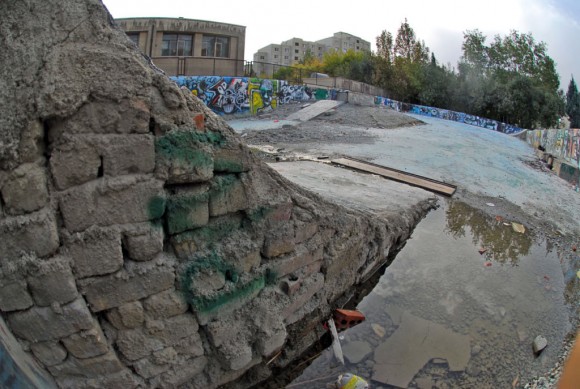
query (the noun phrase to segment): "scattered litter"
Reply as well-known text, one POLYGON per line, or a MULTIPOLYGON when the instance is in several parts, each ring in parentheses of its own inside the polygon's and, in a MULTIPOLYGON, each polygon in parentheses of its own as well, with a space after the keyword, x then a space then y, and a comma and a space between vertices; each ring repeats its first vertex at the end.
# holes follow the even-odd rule
POLYGON ((512 222, 512 227, 515 232, 521 233, 525 233, 525 228, 522 224, 514 222, 512 222))
POLYGON ((277 123, 279 122, 279 120, 275 120, 272 122, 277 123))
MULTIPOLYGON (((385 328, 380 325, 376 323, 372 323, 371 326, 376 335, 382 338, 383 337, 385 336, 386 332, 385 328)), ((580 271, 579 272, 580 274, 580 271)))
POLYGON ((496 216, 495 217, 496 221, 501 222, 503 221, 503 217, 498 215, 496 216))
POLYGON ((334 320, 332 318, 328 320, 328 326, 331 332, 332 337, 333 339, 332 346, 334 354, 339 362, 344 365, 344 358, 337 331, 334 320))
POLYGON ((493 203, 486 203, 487 206, 493 207, 496 205, 493 203))
POLYGON ((356 310, 336 309, 333 316, 336 328, 340 331, 352 327, 361 323, 365 320, 365 316, 361 312, 356 310))
POLYGON ((506 222, 504 222, 503 225, 508 226, 510 226, 510 224, 506 222))
POLYGON ((327 159, 330 157, 326 156, 318 156, 317 159, 327 159))
POLYGON ((540 335, 534 339, 533 344, 533 350, 536 355, 538 355, 543 350, 547 347, 548 343, 546 338, 544 336, 540 335))
POLYGON ((486 252, 487 252, 487 249, 482 247, 477 251, 482 255, 486 252))
POLYGON ((492 266, 492 262, 488 261, 487 260, 484 264, 485 267, 490 267, 492 266))
POLYGON ((360 377, 350 373, 345 373, 347 374, 340 375, 337 380, 334 387, 337 389, 368 389, 369 385, 364 379, 360 377))
POLYGON ((548 281, 550 280, 550 277, 546 275, 544 275, 544 279, 548 281))
POLYGON ((577 246, 575 245, 572 246, 572 251, 576 252, 577 250, 577 246))
POLYGON ((580 270, 576 273, 578 278, 580 279, 580 270))
POLYGON ((512 384, 512 388, 514 389, 516 388, 519 381, 519 373, 513 381, 512 384))

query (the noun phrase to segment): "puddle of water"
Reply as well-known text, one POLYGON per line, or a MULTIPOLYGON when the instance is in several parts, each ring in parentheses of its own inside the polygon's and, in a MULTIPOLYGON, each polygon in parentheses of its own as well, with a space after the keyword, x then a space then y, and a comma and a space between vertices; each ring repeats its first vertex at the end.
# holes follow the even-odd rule
POLYGON ((371 293, 357 306, 368 317, 365 322, 340 334, 346 357, 346 366, 338 366, 330 349, 325 350, 289 387, 323 388, 341 373, 350 372, 369 380, 373 388, 411 387, 511 387, 516 377, 525 378, 548 371, 557 360, 559 347, 570 327, 568 307, 564 299, 564 279, 557 253, 544 242, 535 242, 528 232, 521 234, 514 231, 509 221, 497 220, 463 203, 451 200, 429 215, 416 229, 411 239, 382 277, 371 293), (538 357, 534 357, 532 343, 537 334, 548 338, 549 345, 538 357), (478 253, 481 248, 488 249, 482 254, 478 253))

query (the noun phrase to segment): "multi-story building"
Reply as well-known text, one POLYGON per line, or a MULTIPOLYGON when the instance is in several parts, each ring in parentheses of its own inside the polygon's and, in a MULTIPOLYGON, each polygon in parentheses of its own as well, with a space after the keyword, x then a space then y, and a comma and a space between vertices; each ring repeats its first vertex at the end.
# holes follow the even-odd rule
POLYGON ((182 75, 221 75, 236 76, 244 74, 245 26, 235 25, 217 22, 177 18, 124 18, 114 20, 139 47, 141 51, 150 57, 155 65, 165 71, 169 76, 182 75))
POLYGON ((357 52, 364 51, 371 52, 371 47, 370 42, 366 41, 359 37, 343 32, 337 32, 331 37, 312 42, 304 40, 300 38, 295 38, 285 41, 280 44, 271 44, 260 49, 253 56, 253 70, 258 74, 263 74, 270 75, 282 66, 291 66, 300 62, 304 59, 305 55, 309 52, 315 57, 321 59, 326 52, 333 50, 344 52, 351 50, 357 52))

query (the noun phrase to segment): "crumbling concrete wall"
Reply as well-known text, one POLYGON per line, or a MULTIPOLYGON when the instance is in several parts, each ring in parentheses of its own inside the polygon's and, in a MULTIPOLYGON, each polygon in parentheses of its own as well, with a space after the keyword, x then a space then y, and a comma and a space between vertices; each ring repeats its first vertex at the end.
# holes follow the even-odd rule
POLYGON ((273 365, 283 366, 317 339, 310 329, 326 316, 339 297, 381 261, 397 241, 404 240, 431 204, 392 218, 391 223, 327 203, 288 182, 257 160, 229 127, 188 92, 184 93, 149 63, 114 24, 99 0, 31 0, 0 3, 0 180, 0 312, 23 348, 48 370, 61 388, 132 387, 174 387, 184 384, 194 388, 212 388, 239 378, 249 370, 248 383, 265 379, 273 365), (284 351, 272 366, 265 365, 280 350, 284 351))

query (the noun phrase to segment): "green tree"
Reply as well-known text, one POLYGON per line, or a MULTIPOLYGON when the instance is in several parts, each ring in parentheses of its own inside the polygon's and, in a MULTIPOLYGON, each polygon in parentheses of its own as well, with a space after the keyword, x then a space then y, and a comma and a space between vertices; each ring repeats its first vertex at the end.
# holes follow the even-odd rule
POLYGON ((566 102, 565 113, 569 116, 570 120, 570 124, 572 128, 580 128, 580 97, 578 91, 578 89, 573 76, 571 77, 566 95, 566 102))

